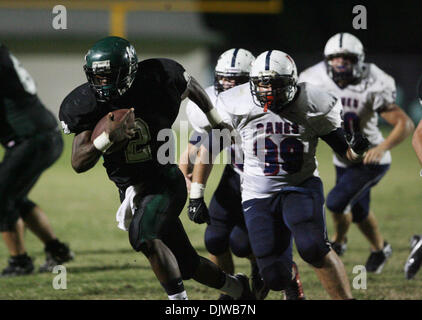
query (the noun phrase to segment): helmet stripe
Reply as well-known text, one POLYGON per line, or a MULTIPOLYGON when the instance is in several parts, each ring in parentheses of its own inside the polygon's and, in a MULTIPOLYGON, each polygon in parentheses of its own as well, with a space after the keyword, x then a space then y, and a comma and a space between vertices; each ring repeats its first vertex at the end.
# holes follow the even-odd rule
POLYGON ((231 63, 231 67, 235 67, 235 63, 236 59, 239 49, 240 48, 236 48, 233 53, 233 55, 231 63))
POLYGON ((270 58, 272 51, 271 49, 270 52, 269 50, 266 56, 265 65, 265 70, 270 70, 270 58))
POLYGON ((342 48, 343 42, 343 33, 340 34, 340 40, 339 38, 340 43, 339 44, 340 48, 342 48))

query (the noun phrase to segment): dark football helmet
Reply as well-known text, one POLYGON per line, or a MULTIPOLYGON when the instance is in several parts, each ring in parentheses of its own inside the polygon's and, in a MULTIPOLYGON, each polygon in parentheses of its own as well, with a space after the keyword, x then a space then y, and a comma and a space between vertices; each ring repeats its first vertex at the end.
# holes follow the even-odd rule
POLYGON ((84 70, 89 84, 96 94, 97 100, 102 101, 109 101, 119 97, 127 91, 131 86, 135 78, 138 67, 138 59, 134 47, 126 40, 119 37, 111 36, 97 41, 88 52, 85 57, 86 64, 84 66, 84 70))

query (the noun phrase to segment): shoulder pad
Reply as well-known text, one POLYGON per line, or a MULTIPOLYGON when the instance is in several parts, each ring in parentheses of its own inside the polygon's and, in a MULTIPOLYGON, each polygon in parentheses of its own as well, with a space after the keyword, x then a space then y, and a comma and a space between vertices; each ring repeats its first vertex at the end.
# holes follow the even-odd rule
POLYGON ((219 94, 217 100, 217 108, 220 109, 220 108, 229 114, 240 116, 249 114, 255 106, 250 89, 249 82, 230 89, 219 94))
POLYGON ((90 88, 88 83, 79 86, 66 96, 60 107, 59 114, 59 118, 62 124, 65 133, 75 133, 77 134, 83 131, 89 130, 93 130, 97 122, 101 119, 103 115, 100 111, 94 94, 90 88))

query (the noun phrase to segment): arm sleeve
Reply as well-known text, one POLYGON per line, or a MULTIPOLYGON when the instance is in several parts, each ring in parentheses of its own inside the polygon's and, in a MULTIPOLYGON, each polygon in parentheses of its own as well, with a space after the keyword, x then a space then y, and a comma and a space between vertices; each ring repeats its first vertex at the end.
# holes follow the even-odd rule
POLYGON ((60 107, 59 114, 59 119, 65 134, 69 134, 73 133, 78 134, 84 131, 93 130, 98 121, 104 116, 97 107, 95 96, 89 91, 85 85, 82 85, 70 93, 63 101, 60 107))
POLYGON ((161 59, 161 60, 168 75, 168 79, 169 83, 173 84, 178 93, 182 100, 187 96, 189 81, 190 83, 190 75, 186 71, 182 65, 175 61, 170 59, 161 59))
POLYGON ((319 137, 324 136, 328 134, 338 128, 342 127, 342 107, 341 100, 334 96, 329 93, 330 100, 323 102, 329 106, 324 106, 325 110, 319 112, 311 113, 308 117, 308 121, 310 125, 319 137))
POLYGON ((349 146, 347 142, 346 141, 344 130, 341 128, 336 128, 336 129, 332 131, 329 134, 319 137, 323 140, 338 154, 343 157, 344 157, 347 151, 349 146))

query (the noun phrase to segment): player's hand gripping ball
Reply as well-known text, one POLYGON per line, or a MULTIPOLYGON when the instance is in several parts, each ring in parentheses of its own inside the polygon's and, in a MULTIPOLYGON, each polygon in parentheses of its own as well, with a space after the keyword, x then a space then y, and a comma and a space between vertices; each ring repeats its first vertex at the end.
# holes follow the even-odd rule
POLYGON ((107 133, 109 140, 114 143, 107 149, 105 153, 109 154, 120 150, 127 145, 128 141, 135 135, 134 109, 119 109, 111 112, 105 115, 96 125, 91 135, 91 141, 93 142, 99 136, 105 132, 107 133))

